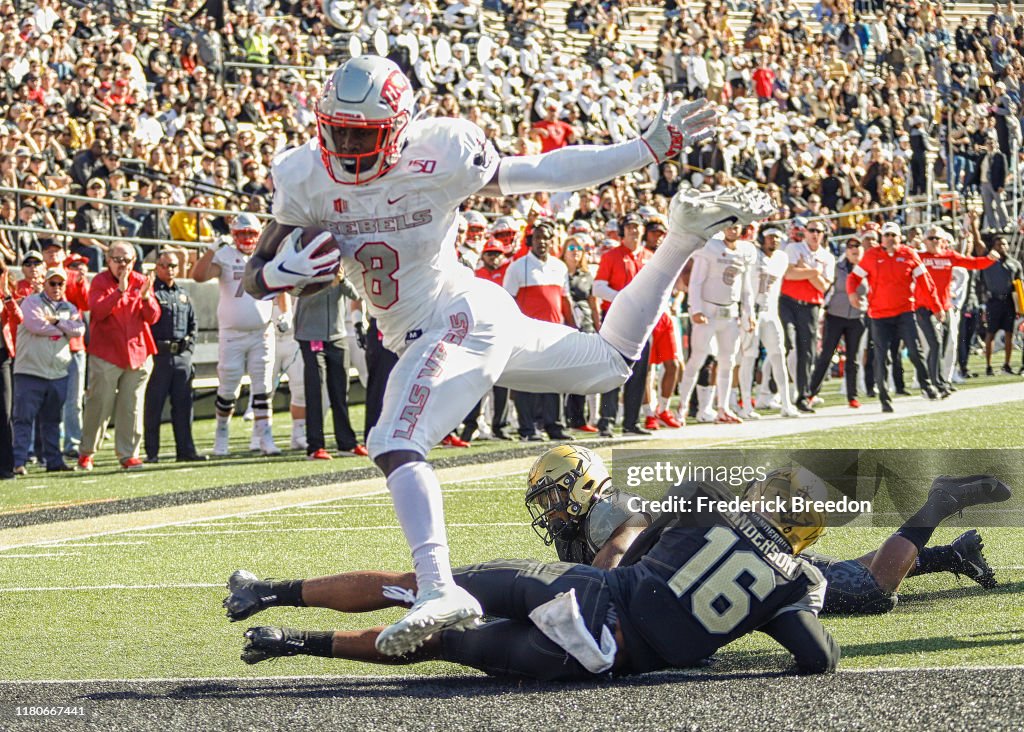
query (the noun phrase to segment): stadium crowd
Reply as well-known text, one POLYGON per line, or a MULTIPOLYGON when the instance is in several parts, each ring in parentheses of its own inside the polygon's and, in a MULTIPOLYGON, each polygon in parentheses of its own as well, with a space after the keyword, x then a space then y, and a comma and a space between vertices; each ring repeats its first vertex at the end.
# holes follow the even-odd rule
MULTIPOLYGON (((1014 282, 1022 277, 1013 249, 1024 86, 1024 20, 1011 4, 994 6, 985 21, 950 26, 939 3, 819 2, 807 13, 790 1, 664 4, 652 52, 619 40, 636 21, 631 4, 575 0, 562 20, 575 35, 554 35, 543 3, 486 1, 483 8, 500 11, 503 25, 481 40, 483 9, 473 2, 359 2, 355 12, 327 19, 318 2, 170 3, 159 24, 130 4, 88 5, 0 0, 0 204, 3 316, 0 475, 24 473, 32 453, 51 470, 66 470, 63 454, 87 469, 113 414, 117 425, 116 454, 124 468, 140 468, 144 432, 146 458, 158 459, 160 413, 171 395, 178 460, 204 459, 191 442, 191 362, 197 332, 180 279, 217 277, 238 248, 239 214, 266 214, 272 194, 271 163, 277 153, 317 135, 315 110, 324 75, 347 51, 350 34, 369 48, 381 40, 416 88, 422 114, 465 117, 479 124, 502 155, 523 155, 575 144, 616 142, 639 135, 662 104, 705 97, 720 106, 719 134, 670 161, 588 191, 469 200, 458 255, 481 276, 503 284, 529 314, 599 330, 604 310, 661 240, 669 200, 680 189, 747 183, 765 188, 779 210, 762 228, 727 233, 721 247, 753 252, 740 271, 761 272, 777 250, 788 258, 781 272, 716 302, 718 315, 699 323, 684 281, 630 383, 598 399, 514 396, 522 439, 566 439, 566 427, 610 435, 619 415, 628 434, 682 425, 688 416, 727 422, 756 417, 750 387, 760 379, 758 405, 811 413, 823 378, 838 368, 851 408, 884 384, 903 394, 902 347, 908 351, 924 394, 943 398, 970 374, 967 361, 977 337, 984 337, 990 375, 996 332, 1004 332, 1004 371, 1010 372, 1016 317, 1014 282), (879 307, 883 287, 859 262, 888 238, 910 245, 928 272, 893 313, 879 307), (933 203, 943 182, 961 195, 955 206, 972 209, 944 229, 904 204, 933 203), (683 347, 692 329, 712 329, 686 360, 683 347), (730 13, 751 12, 744 35, 733 35, 730 13), (897 316, 901 323, 882 333, 869 322, 897 316)), ((343 282, 301 336, 293 303, 253 307, 246 330, 263 345, 245 357, 254 392, 254 450, 275 454, 267 406, 284 366, 292 365, 292 447, 328 459, 322 431, 305 421, 313 394, 313 423, 324 420, 318 381, 327 385, 339 451, 366 453, 349 426, 338 364, 380 347, 343 282), (282 337, 301 354, 274 364, 282 337)), ((496 388, 448 444, 506 435, 508 394, 496 388)), ((218 455, 238 389, 221 365, 218 395, 218 455)), ((229 327, 219 316, 222 362, 229 327)), ((712 273, 694 263, 699 284, 712 273)))

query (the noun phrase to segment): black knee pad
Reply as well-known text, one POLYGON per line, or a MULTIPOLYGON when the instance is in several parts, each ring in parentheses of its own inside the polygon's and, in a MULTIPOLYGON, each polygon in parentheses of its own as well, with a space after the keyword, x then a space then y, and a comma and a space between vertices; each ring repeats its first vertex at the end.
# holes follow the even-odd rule
POLYGON ((252 402, 254 416, 268 416, 270 412, 270 407, 271 395, 264 393, 255 393, 254 392, 252 402))
POLYGON ((229 400, 219 395, 217 395, 215 399, 215 407, 218 412, 226 413, 232 411, 234 407, 234 400, 229 400))

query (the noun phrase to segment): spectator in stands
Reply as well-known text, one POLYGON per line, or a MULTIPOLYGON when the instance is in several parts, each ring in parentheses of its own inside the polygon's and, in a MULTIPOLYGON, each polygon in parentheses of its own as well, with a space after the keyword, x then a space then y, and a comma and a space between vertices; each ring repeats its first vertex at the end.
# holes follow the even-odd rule
POLYGON ((60 472, 73 470, 64 462, 60 447, 60 426, 68 384, 68 370, 71 360, 70 340, 81 337, 85 331, 85 325, 77 308, 65 299, 66 274, 62 268, 52 267, 45 271, 45 287, 43 292, 29 296, 22 303, 23 321, 18 328, 18 354, 14 367, 14 384, 18 397, 13 406, 14 448, 14 473, 26 475, 29 450, 33 443, 33 424, 38 432, 42 449, 41 459, 45 463, 47 472, 60 472))
MULTIPOLYGON (((511 263, 506 271, 503 286, 516 300, 522 312, 529 317, 542 321, 576 326, 573 307, 569 299, 569 285, 566 265, 560 259, 550 256, 551 248, 557 244, 558 229, 553 220, 544 218, 536 221, 531 234, 529 253, 511 263)), ((561 396, 556 393, 538 394, 515 391, 513 398, 519 416, 519 438, 526 441, 542 441, 543 437, 536 431, 538 421, 552 440, 565 441, 574 439, 565 432, 561 417, 561 396)))
POLYGON ((322 394, 325 386, 332 412, 336 446, 341 456, 368 456, 365 446, 359 443, 350 423, 348 408, 348 391, 349 379, 346 355, 346 327, 349 317, 349 301, 358 299, 358 294, 348 280, 342 279, 329 287, 298 300, 295 315, 295 338, 298 342, 304 365, 307 456, 312 460, 329 460, 332 455, 327 451, 324 433, 324 412, 322 394))
POLYGON ((115 418, 115 453, 123 469, 132 470, 142 467, 139 450, 142 439, 143 397, 152 366, 152 356, 157 350, 149 327, 160 318, 160 307, 152 293, 154 277, 134 272, 135 250, 125 242, 114 242, 109 249, 108 268, 93 279, 89 290, 90 342, 88 349, 88 386, 83 417, 83 433, 78 465, 81 470, 92 470, 93 456, 99 447, 111 415, 115 418))
POLYGON ((86 186, 86 194, 91 200, 81 206, 75 216, 74 225, 76 235, 71 244, 71 251, 86 258, 89 264, 89 271, 98 272, 104 265, 104 259, 109 247, 108 240, 103 240, 87 235, 96 234, 115 236, 120 235, 119 227, 108 204, 99 203, 100 199, 106 198, 107 190, 107 183, 99 178, 90 178, 86 186))
POLYGON ((152 372, 146 387, 144 414, 144 444, 147 464, 159 462, 160 428, 165 402, 170 398, 170 410, 177 462, 205 461, 208 456, 197 453, 192 434, 193 412, 193 394, 192 383, 195 372, 192 359, 198 331, 197 319, 191 296, 176 281, 180 263, 174 253, 165 251, 157 257, 153 293, 162 313, 151 329, 156 348, 152 372))
MULTIPOLYGON (((593 292, 594 277, 590 270, 588 247, 593 249, 593 241, 589 235, 579 234, 568 238, 563 249, 562 260, 566 267, 568 277, 569 293, 576 327, 582 332, 593 333, 600 329, 601 315, 597 299, 593 292)), ((598 432, 597 428, 588 421, 585 409, 588 399, 583 395, 569 395, 566 400, 566 422, 570 428, 589 433, 598 432)), ((596 421, 597 413, 597 397, 591 400, 591 421, 596 421)))
MULTIPOLYGON (((84 336, 71 336, 70 342, 71 359, 68 368, 68 380, 67 393, 64 402, 63 424, 64 436, 63 452, 66 457, 77 458, 82 435, 82 402, 85 390, 86 353, 84 336)), ((46 269, 64 269, 67 277, 64 292, 65 299, 77 308, 83 319, 89 308, 88 292, 89 284, 84 274, 74 268, 64 268, 67 254, 62 246, 55 239, 45 240, 42 255, 46 269)))
POLYGON ((1006 157, 998 148, 997 140, 990 137, 986 144, 986 151, 979 164, 979 172, 982 198, 984 210, 983 228, 993 231, 1004 232, 1009 224, 1009 218, 1004 198, 1005 188, 1008 177, 1007 161, 1006 157))
POLYGON ((45 267, 42 255, 38 250, 29 250, 23 255, 21 267, 22 277, 16 284, 14 290, 14 299, 20 302, 29 295, 44 291, 44 283, 45 267))

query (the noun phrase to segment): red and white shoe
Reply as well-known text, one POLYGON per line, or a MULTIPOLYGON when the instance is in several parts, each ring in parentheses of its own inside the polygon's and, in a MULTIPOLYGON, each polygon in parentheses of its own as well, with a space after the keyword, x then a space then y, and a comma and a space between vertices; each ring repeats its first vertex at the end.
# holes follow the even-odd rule
POLYGON ((441 447, 458 448, 469 448, 471 444, 454 435, 450 434, 441 441, 441 447))
POLYGON ((861 403, 855 398, 848 400, 848 404, 850 408, 852 408, 856 409, 861 407, 861 403))
POLYGON ((659 426, 658 417, 653 415, 646 417, 645 422, 645 429, 651 431, 658 430, 659 426))
POLYGON ((358 444, 350 450, 343 450, 338 452, 338 455, 344 457, 368 457, 369 455, 367 448, 364 445, 358 444))
POLYGON ((324 448, 320 448, 315 451, 307 456, 307 460, 313 461, 320 460, 332 460, 333 458, 331 454, 324 448))
POLYGON ((657 419, 667 427, 673 429, 677 429, 683 426, 670 411, 667 409, 657 415, 657 419))
POLYGON ((578 431, 586 433, 599 433, 598 427, 587 424, 585 424, 575 429, 578 431))
POLYGON ((719 410, 715 420, 716 424, 742 424, 743 420, 729 410, 719 410))

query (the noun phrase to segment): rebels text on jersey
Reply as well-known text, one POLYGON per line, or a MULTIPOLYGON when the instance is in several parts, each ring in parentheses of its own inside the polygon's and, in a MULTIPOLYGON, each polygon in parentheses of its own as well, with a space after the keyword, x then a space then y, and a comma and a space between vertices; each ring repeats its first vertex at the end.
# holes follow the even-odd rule
POLYGON ((655 546, 635 564, 610 571, 608 582, 617 605, 625 610, 620 618, 632 657, 644 671, 666 666, 687 667, 737 638, 758 629, 782 613, 803 609, 817 614, 822 607, 825 583, 820 571, 784 550, 788 547, 781 535, 771 536, 772 530, 748 514, 722 514, 721 522, 711 526, 676 526, 665 530, 655 546))
POLYGON ((276 186, 272 212, 279 224, 304 227, 320 226, 333 232, 341 250, 344 270, 378 322, 387 348, 401 353, 407 333, 426 328, 433 313, 433 305, 462 290, 464 282, 474 275, 452 255, 457 234, 457 206, 493 179, 500 157, 479 127, 467 120, 439 118, 411 122, 399 164, 381 178, 356 186, 340 185, 331 180, 321 162, 318 142, 314 137, 305 146, 285 152, 274 161, 272 174, 276 186))

